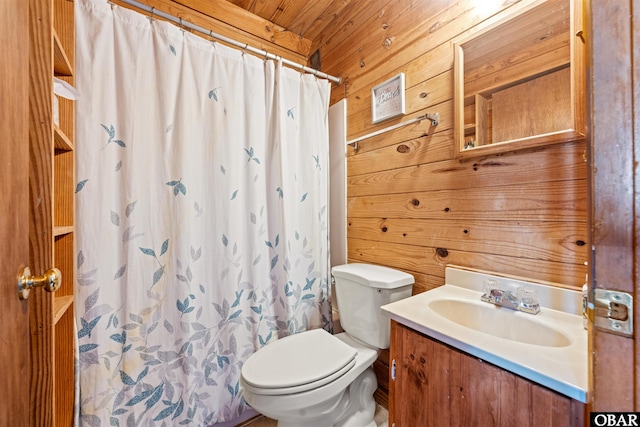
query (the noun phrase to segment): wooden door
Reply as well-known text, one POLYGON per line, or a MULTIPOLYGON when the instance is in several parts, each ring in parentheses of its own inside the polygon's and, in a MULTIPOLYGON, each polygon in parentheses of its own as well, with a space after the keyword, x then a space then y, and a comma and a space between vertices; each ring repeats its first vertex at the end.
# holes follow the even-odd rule
POLYGON ((29 297, 31 366, 29 425, 36 427, 72 426, 74 416, 74 318, 73 305, 74 283, 74 184, 75 180, 74 147, 74 102, 58 97, 58 115, 54 114, 54 77, 73 84, 74 45, 74 0, 29 0, 29 56, 29 202, 29 230, 30 252, 29 263, 32 274, 41 275, 54 266, 62 272, 62 286, 53 294, 40 289, 32 290, 29 297))
POLYGON ((0 182, 2 186, 0 201, 2 212, 0 216, 0 300, 3 304, 0 313, 0 389, 0 426, 28 426, 30 361, 29 354, 29 319, 28 302, 18 300, 16 277, 20 267, 27 264, 29 259, 29 198, 28 176, 29 152, 28 125, 28 72, 28 37, 28 3, 21 0, 5 0, 0 3, 0 36, 0 45, 7 47, 0 60, 0 130, 2 134, 0 145, 0 182))
MULTIPOLYGON (((639 186, 640 172, 638 164, 640 146, 635 138, 640 128, 640 69, 637 65, 640 45, 639 18, 640 0, 606 2, 591 0, 587 16, 589 22, 587 36, 591 43, 588 68, 591 109, 591 145, 589 154, 591 178, 591 213, 593 254, 590 260, 590 283, 596 288, 621 291, 634 295, 635 316, 639 316, 640 286, 640 225, 638 221, 640 209, 639 186)), ((592 328, 590 336, 592 411, 640 411, 640 374, 637 356, 640 346, 637 320, 633 337, 616 335, 608 331, 592 328)))

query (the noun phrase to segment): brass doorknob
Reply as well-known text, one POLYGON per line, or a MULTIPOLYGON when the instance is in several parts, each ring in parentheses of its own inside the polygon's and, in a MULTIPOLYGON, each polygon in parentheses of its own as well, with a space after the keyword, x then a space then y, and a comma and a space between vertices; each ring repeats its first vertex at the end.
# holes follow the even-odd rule
POLYGON ((49 292, 54 292, 60 288, 62 281, 60 269, 54 268, 47 270, 43 276, 32 276, 29 267, 22 267, 18 273, 17 282, 19 299, 26 300, 29 296, 30 288, 40 287, 44 287, 45 290, 49 292))

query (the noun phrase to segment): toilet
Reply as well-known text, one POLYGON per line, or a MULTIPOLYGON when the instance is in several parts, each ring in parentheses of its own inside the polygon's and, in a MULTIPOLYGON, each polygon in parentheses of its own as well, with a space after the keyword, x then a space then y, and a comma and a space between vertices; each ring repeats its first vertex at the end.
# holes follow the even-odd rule
POLYGON ((249 357, 242 367, 240 383, 246 400, 255 410, 268 417, 278 421, 278 427, 377 427, 374 421, 375 403, 373 395, 377 387, 377 381, 372 366, 380 351, 389 347, 389 319, 381 314, 380 306, 411 296, 414 279, 412 275, 393 269, 375 265, 354 263, 332 267, 341 325, 345 331, 334 336, 322 329, 314 329, 288 336, 270 343, 249 357))

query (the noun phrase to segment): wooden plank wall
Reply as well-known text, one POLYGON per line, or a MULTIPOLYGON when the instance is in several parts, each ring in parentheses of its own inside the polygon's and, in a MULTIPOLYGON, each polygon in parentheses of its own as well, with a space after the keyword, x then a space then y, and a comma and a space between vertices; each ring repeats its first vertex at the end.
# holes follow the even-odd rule
POLYGON ((453 117, 453 42, 482 28, 500 17, 500 13, 530 4, 530 0, 506 1, 492 8, 493 2, 431 0, 418 2, 404 0, 373 0, 365 2, 352 1, 313 42, 311 52, 319 49, 323 72, 343 77, 344 83, 333 87, 332 103, 346 97, 348 114, 348 141, 355 138, 426 113, 440 113, 440 123, 434 127, 426 120, 359 142, 357 151, 348 147, 348 261, 381 264, 412 273, 416 277, 415 294, 443 284, 445 265, 454 264, 558 283, 577 289, 585 283, 588 243, 586 146, 583 141, 557 145, 532 151, 493 156, 462 162, 454 159, 453 117), (371 87, 399 73, 405 72, 407 114, 402 118, 371 125, 371 87))

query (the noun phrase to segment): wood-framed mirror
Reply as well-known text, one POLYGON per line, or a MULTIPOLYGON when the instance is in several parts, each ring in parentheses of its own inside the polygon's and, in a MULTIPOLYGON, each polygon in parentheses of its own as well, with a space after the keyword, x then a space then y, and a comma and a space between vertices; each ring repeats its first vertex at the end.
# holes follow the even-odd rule
POLYGON ((455 116, 454 135, 457 158, 462 159, 516 151, 581 139, 585 137, 585 95, 584 36, 582 32, 582 0, 539 0, 507 13, 493 23, 454 43, 454 94, 455 116))

